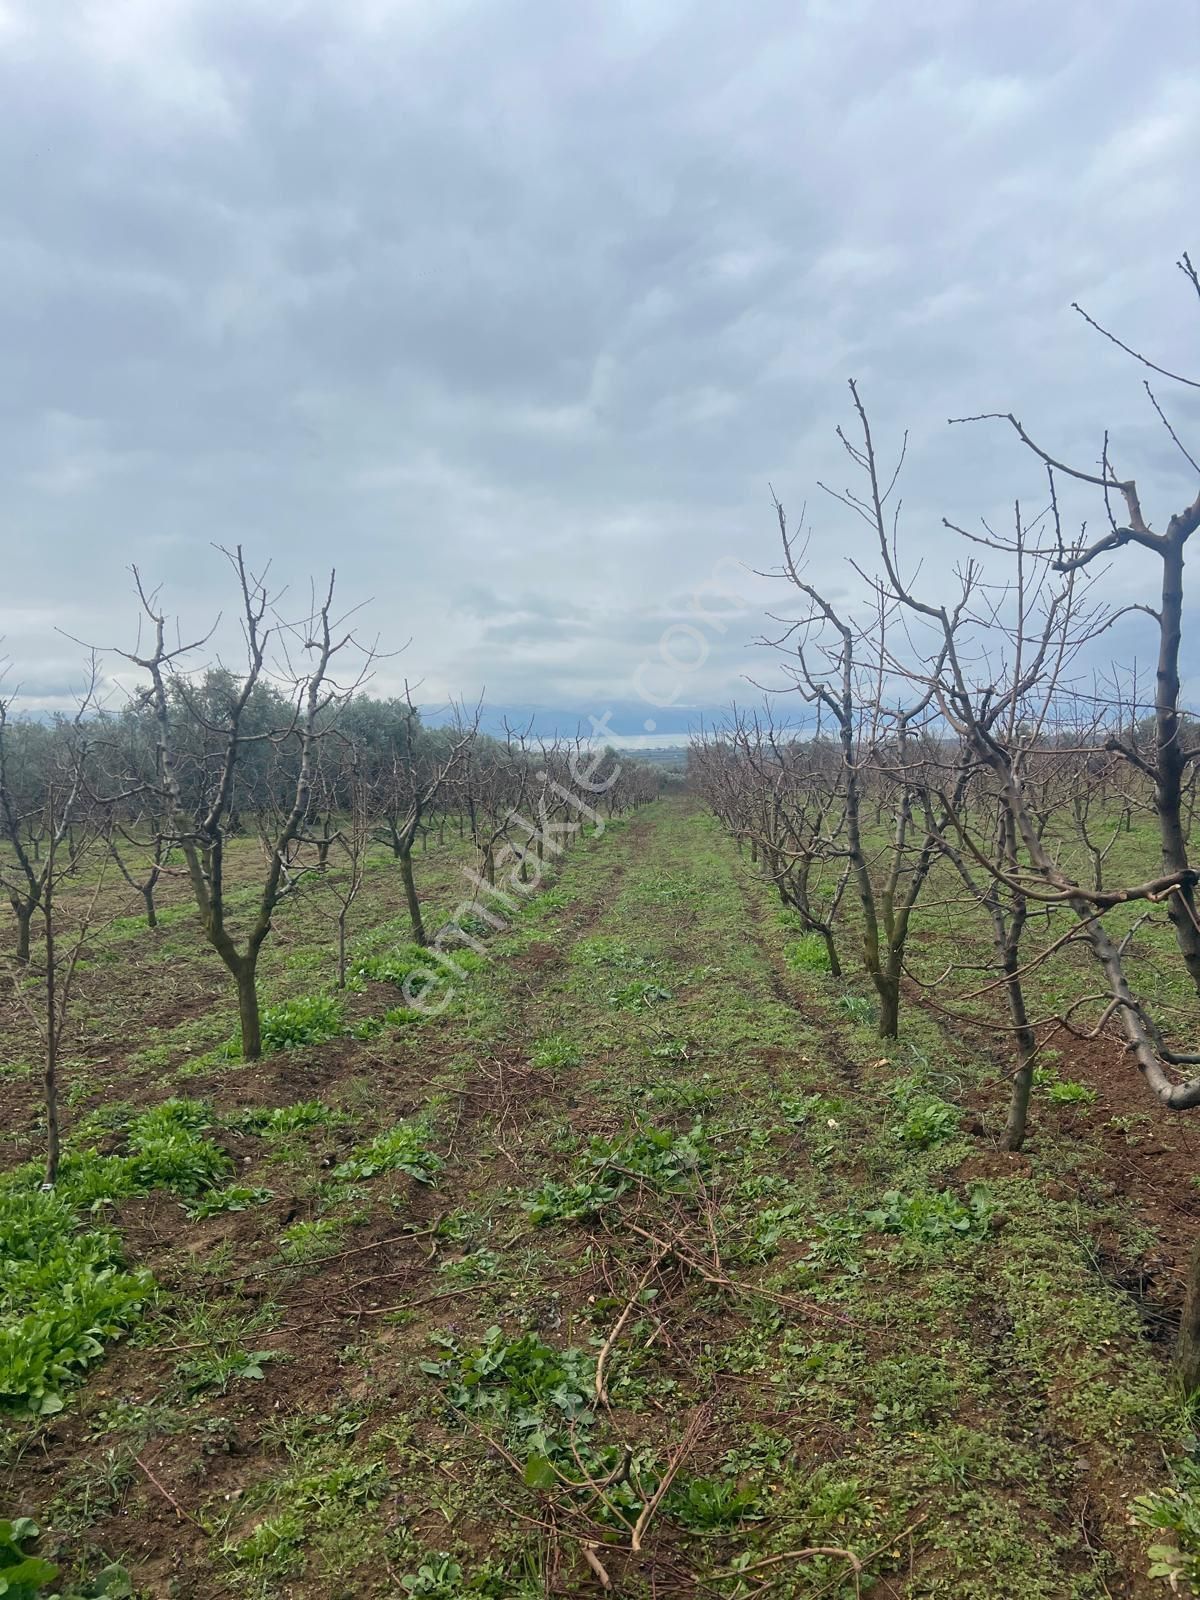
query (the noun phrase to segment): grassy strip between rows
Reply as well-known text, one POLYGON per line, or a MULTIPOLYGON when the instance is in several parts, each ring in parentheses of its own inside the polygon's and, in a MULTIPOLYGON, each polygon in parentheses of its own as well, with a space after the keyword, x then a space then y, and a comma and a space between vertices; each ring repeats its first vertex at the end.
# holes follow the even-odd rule
MULTIPOLYGON (((1101 1230, 1132 1254, 1146 1246, 1132 1217, 1093 1184, 1086 1147, 1055 1132, 1087 1099, 1050 1070, 1037 1087, 1037 1134, 1029 1161, 1005 1165, 976 1140, 966 1106, 991 1069, 914 1013, 888 1059, 880 1059, 869 996, 835 981, 707 819, 666 808, 623 854, 636 873, 584 855, 571 882, 575 893, 611 878, 618 890, 548 966, 504 967, 468 989, 445 1031, 462 1049, 422 1080, 422 1114, 359 1135, 313 1182, 317 1214, 284 1228, 277 1261, 326 1261, 345 1229, 399 1202, 374 1180, 394 1171, 440 1188, 422 1282, 370 1313, 336 1355, 339 1375, 317 1404, 301 1398, 255 1424, 256 1464, 236 1488, 187 1496, 206 1571, 252 1600, 400 1592, 438 1600, 543 1596, 550 1575, 584 1593, 598 1581, 585 1546, 625 1591, 847 1598, 884 1579, 916 1600, 1102 1600, 1146 1571, 1181 1587, 1200 1578, 1200 1477, 1191 1410, 1171 1393, 1133 1305, 1098 1272, 1093 1239, 1101 1230), (435 1118, 473 1062, 504 1061, 526 1106, 432 1148, 435 1118), (799 1010, 772 970, 776 954, 805 1003, 799 1010), (444 1323, 417 1307, 459 1293, 444 1323)), ((85 1147, 99 1128, 78 1130, 59 1196, 37 1197, 37 1168, 12 1173, 3 1194, 62 1206, 47 1235, 78 1243, 112 1231, 76 1231, 78 1216, 151 1185, 175 1192, 193 1218, 255 1205, 271 1191, 232 1181, 222 1131, 278 1147, 354 1119, 321 1101, 245 1108, 221 1121, 197 1101, 174 1100, 138 1117, 108 1115, 118 1154, 85 1147)), ((95 1424, 117 1438, 220 1435, 219 1397, 282 1370, 280 1357, 254 1347, 279 1308, 228 1297, 176 1324, 167 1349, 185 1353, 161 1393, 102 1406, 95 1424)), ((344 1011, 319 996, 294 998, 271 1033, 275 1045, 316 1044, 345 1030, 344 1011)), ((397 980, 387 931, 355 948, 360 980, 397 980)), ((535 915, 495 945, 501 959, 547 939, 535 915)), ((404 1019, 395 1019, 397 1060, 417 1042, 404 1019)), ((571 902, 559 888, 540 898, 543 915, 571 902)), ((116 1256, 96 1266, 135 1280, 116 1256)))

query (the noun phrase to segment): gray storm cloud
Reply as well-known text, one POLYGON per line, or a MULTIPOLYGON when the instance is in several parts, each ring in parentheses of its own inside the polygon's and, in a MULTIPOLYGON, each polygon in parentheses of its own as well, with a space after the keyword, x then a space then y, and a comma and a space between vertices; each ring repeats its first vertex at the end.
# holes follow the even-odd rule
POLYGON ((745 596, 687 688, 695 706, 741 697, 771 588, 752 574, 775 560, 768 484, 812 518, 814 571, 836 585, 853 530, 813 484, 846 478, 832 429, 845 416, 845 378, 859 379, 884 441, 911 430, 905 508, 908 547, 938 570, 948 566, 941 514, 966 522, 1041 491, 1037 475, 1001 433, 945 429, 947 415, 1012 407, 1064 455, 1094 461, 1104 426, 1160 519, 1186 487, 1128 364, 1069 312, 1073 298, 1172 366, 1187 312, 1173 274, 1200 144, 1200 113, 1191 76, 1200 22, 1192 4, 808 4, 557 3, 293 4, 118 0, 64 7, 0 0, 0 85, 7 129, 0 150, 0 440, 3 633, 17 675, 52 700, 69 675, 65 633, 115 645, 131 637, 130 561, 164 584, 167 603, 202 623, 227 599, 210 541, 240 541, 292 583, 336 561, 347 598, 373 597, 371 624, 404 652, 381 676, 421 678, 426 694, 587 709, 620 697, 688 596, 723 557, 745 563, 745 596))

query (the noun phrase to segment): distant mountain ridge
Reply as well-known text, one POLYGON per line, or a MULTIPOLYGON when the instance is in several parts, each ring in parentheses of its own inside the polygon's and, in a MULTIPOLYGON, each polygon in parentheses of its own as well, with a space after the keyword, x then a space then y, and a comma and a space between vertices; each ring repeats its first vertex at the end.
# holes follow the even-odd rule
MULTIPOLYGON (((695 706, 655 707, 639 700, 614 700, 582 708, 521 703, 494 705, 484 702, 481 713, 481 730, 502 737, 507 726, 515 731, 528 731, 533 737, 572 737, 577 733, 593 737, 593 717, 604 726, 597 736, 604 738, 606 729, 616 739, 635 738, 648 744, 666 738, 678 741, 704 726, 711 727, 723 720, 726 708, 715 706, 695 706)), ((430 726, 439 726, 453 719, 450 707, 444 706, 422 706, 422 717, 430 726)))

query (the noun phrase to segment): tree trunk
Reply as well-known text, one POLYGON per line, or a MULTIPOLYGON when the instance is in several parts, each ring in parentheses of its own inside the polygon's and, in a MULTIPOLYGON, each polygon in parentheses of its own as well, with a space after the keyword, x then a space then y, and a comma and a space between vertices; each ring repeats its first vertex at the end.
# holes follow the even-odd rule
MULTIPOLYGON (((1155 805, 1161 838, 1161 860, 1164 873, 1186 870, 1190 863, 1182 813, 1183 784, 1186 768, 1178 708, 1180 689, 1179 656, 1182 636, 1184 559, 1182 540, 1169 541, 1163 557, 1162 600, 1160 614, 1160 647, 1156 678, 1155 805)), ((1200 935, 1196 895, 1191 883, 1185 881, 1168 896, 1167 910, 1183 960, 1197 993, 1200 994, 1200 935)))
POLYGON ((428 943, 413 871, 411 849, 400 857, 401 872, 412 930, 413 942, 423 947, 428 943))
POLYGON ((1185 1394, 1190 1397, 1200 1389, 1200 1238, 1191 1252, 1178 1341, 1175 1354, 1175 1374, 1185 1394))
POLYGON ((894 1039, 898 1037, 900 994, 899 977, 886 972, 880 972, 875 979, 877 991, 880 998, 880 1007, 878 1033, 882 1039, 894 1039))
POLYGON ((46 906, 46 1047, 44 1070, 44 1094, 47 1125, 47 1159, 45 1185, 52 1188, 56 1183, 60 1159, 60 1135, 58 1109, 58 1047, 59 1029, 56 960, 52 910, 48 888, 46 906))
POLYGON ((1026 1131, 1029 1106, 1033 1081, 1033 1053, 1022 1046, 1019 1050, 1019 1063, 1014 1075, 1004 1139, 1004 1149, 1018 1152, 1023 1146, 1026 1131))
POLYGON ((1026 917, 1021 910, 1015 936, 1011 937, 1003 953, 1008 1005, 1013 1024, 1018 1063, 1014 1077, 1003 1146, 1010 1151, 1019 1151, 1024 1143, 1033 1078, 1033 1065, 1037 1047, 1036 1036, 1030 1027, 1019 972, 1019 937, 1026 917))
POLYGON ((338 989, 344 989, 346 985, 346 908, 343 908, 339 914, 337 924, 338 938, 337 953, 338 970, 337 985, 338 989))
POLYGON ((242 1040, 242 1058, 247 1061, 258 1060, 262 1053, 259 1004, 256 982, 256 957, 248 956, 242 958, 234 974, 237 988, 242 1040))
POLYGON ((820 931, 825 944, 829 961, 829 968, 831 976, 836 979, 840 979, 843 974, 841 965, 832 931, 823 927, 820 931))
POLYGON ((30 958, 30 939, 31 925, 33 913, 32 908, 27 909, 14 906, 17 924, 16 961, 23 965, 28 965, 30 958))
POLYGON ((148 927, 154 929, 157 925, 157 917, 154 896, 154 887, 151 883, 142 888, 141 892, 143 897, 146 910, 147 922, 148 927))

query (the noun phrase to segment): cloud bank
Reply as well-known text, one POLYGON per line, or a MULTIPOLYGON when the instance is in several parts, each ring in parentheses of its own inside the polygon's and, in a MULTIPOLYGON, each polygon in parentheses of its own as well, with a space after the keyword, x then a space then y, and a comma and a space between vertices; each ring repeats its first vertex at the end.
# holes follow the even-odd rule
MULTIPOLYGON (((77 674, 78 648, 55 629, 105 645, 129 642, 135 618, 126 567, 135 561, 194 626, 229 602, 211 542, 240 543, 293 585, 335 563, 347 600, 372 597, 371 626, 404 653, 381 668, 381 689, 410 677, 430 704, 457 696, 586 712, 639 697, 633 679, 719 563, 741 562, 745 576, 680 699, 695 708, 746 697, 765 606, 785 603, 755 571, 775 563, 771 483, 795 513, 808 500, 815 575, 837 588, 856 529, 813 485, 846 480, 833 426, 846 415, 845 379, 857 377, 884 442, 910 431, 905 520, 907 547, 936 573, 950 565, 942 514, 964 523, 1044 492, 1032 466, 1000 431, 946 430, 947 416, 1011 408, 1064 456, 1094 461, 1105 426, 1159 524, 1189 488, 1128 363, 1069 312, 1072 299, 1172 366, 1194 356, 1198 341, 1172 263, 1183 248, 1200 134, 1194 74, 1200 15, 1189 2, 986 6, 969 0, 824 0, 717 7, 672 0, 348 0, 86 0, 70 7, 0 2, 0 89, 6 109, 0 208, 0 633, 29 699, 53 704, 77 674)), ((1167 394, 1181 428, 1200 412, 1167 394)))

